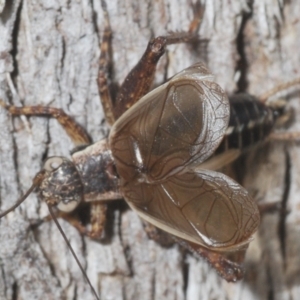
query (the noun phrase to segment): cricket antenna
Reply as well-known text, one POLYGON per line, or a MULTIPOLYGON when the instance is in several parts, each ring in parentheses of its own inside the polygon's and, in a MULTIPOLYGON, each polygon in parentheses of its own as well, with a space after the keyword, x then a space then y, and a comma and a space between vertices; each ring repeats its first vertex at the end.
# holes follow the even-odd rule
POLYGON ((263 94, 259 97, 260 101, 265 102, 272 96, 276 94, 281 91, 285 90, 289 88, 297 85, 300 84, 300 78, 297 78, 295 79, 279 85, 263 94))
MULTIPOLYGON (((54 221, 56 225, 67 245, 75 260, 92 291, 92 292, 97 300, 100 300, 85 271, 82 266, 71 245, 67 238, 58 221, 53 210, 53 206, 55 202, 51 202, 50 198, 46 201, 51 217, 54 221)), ((0 218, 1 218, 11 212, 23 202, 24 202, 29 195, 33 192, 36 187, 38 187, 47 176, 47 171, 44 169, 37 173, 37 174, 33 180, 33 182, 31 186, 27 191, 13 206, 6 210, 0 213, 0 218)))
POLYGON ((82 273, 87 282, 90 287, 92 291, 92 292, 97 300, 101 300, 100 299, 97 294, 86 273, 77 256, 65 234, 57 219, 53 210, 52 205, 47 203, 48 208, 51 216, 56 225, 65 241, 74 258, 82 273))
POLYGON ((19 206, 20 204, 26 200, 26 199, 32 192, 36 187, 38 187, 45 177, 46 172, 47 171, 43 170, 39 172, 38 172, 34 179, 33 178, 33 182, 31 186, 25 194, 11 207, 3 212, 0 213, 0 218, 1 218, 9 213, 19 206))

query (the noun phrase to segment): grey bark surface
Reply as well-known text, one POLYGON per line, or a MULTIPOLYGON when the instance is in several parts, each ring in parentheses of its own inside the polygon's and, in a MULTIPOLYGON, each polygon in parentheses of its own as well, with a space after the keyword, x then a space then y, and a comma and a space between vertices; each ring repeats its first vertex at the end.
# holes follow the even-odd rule
MULTIPOLYGON (((189 254, 185 255, 178 245, 166 249, 148 238, 137 215, 128 209, 118 209, 118 205, 112 205, 108 220, 112 229, 109 243, 100 243, 81 236, 71 225, 60 221, 77 254, 85 267, 92 283, 102 299, 244 299, 300 299, 300 151, 297 143, 270 142, 249 155, 243 170, 244 184, 260 203, 279 201, 287 207, 289 214, 272 213, 263 217, 260 228, 247 253, 245 279, 237 283, 226 283, 202 259, 189 254)), ((100 0, 41 1, 25 0, 1 0, 0 5, 0 98, 16 105, 49 105, 63 109, 87 129, 95 141, 105 137, 109 132, 100 103, 96 82, 98 68, 99 48, 104 24, 100 0)), ((198 60, 204 60, 216 77, 216 81, 230 94, 239 88, 255 95, 259 95, 281 83, 300 76, 300 2, 296 0, 284 1, 267 0, 247 1, 214 0, 205 2, 205 11, 199 35, 208 41, 206 56, 201 47, 196 50, 189 45, 173 45, 159 63, 155 85, 198 60)), ((0 299, 93 299, 90 289, 53 222, 44 223, 36 228, 30 225, 48 215, 47 208, 33 193, 21 206, 0 221, 0 299)), ((57 155, 68 156, 73 146, 70 140, 56 121, 38 117, 12 118, 0 107, 0 199, 1 211, 11 206, 30 185, 35 174, 41 169, 43 159, 47 156, 57 155)), ((113 55, 114 65, 113 82, 119 84, 141 56, 150 38, 172 31, 186 31, 193 17, 192 0, 170 0, 148 1, 129 0, 125 1, 108 1, 108 11, 113 32, 113 55)), ((289 105, 299 112, 299 90, 288 94, 289 105)), ((300 120, 296 112, 292 126, 283 130, 300 132, 300 120)))

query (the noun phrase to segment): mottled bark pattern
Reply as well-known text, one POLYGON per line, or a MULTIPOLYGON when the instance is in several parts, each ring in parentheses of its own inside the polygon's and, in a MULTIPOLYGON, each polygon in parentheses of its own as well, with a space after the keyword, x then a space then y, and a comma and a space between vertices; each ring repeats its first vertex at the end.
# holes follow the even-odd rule
MULTIPOLYGON (((300 161, 297 143, 270 142, 251 154, 241 168, 244 184, 260 203, 279 201, 287 211, 264 215, 259 231, 246 254, 246 279, 238 283, 230 284, 221 279, 204 261, 190 254, 183 254, 179 247, 164 248, 148 239, 138 215, 119 202, 109 205, 107 233, 109 239, 103 243, 95 242, 78 234, 77 230, 62 221, 63 227, 91 280, 103 299, 299 299, 300 266, 299 187, 300 161)), ((0 1, 0 98, 15 105, 50 105, 64 110, 85 127, 96 142, 108 134, 98 95, 97 81, 100 37, 103 33, 104 24, 100 1, 81 0, 59 1, 0 1)), ((215 0, 206 2, 200 36, 208 41, 206 53, 201 45, 196 50, 190 45, 172 45, 158 65, 155 85, 203 58, 223 89, 230 93, 238 90, 260 95, 280 83, 299 77, 300 43, 299 1, 256 0, 252 1, 231 1, 215 0)), ((0 299, 93 299, 89 288, 52 221, 36 227, 32 225, 48 214, 45 204, 40 203, 33 193, 22 206, 0 221, 0 299)), ((0 192, 1 210, 10 206, 31 184, 32 179, 41 168, 43 157, 54 155, 68 156, 73 145, 56 121, 34 117, 13 118, 0 108, 0 192)), ((149 40, 154 36, 165 35, 168 31, 187 30, 193 17, 192 1, 144 1, 128 0, 124 1, 108 1, 108 11, 113 33, 113 83, 119 85, 144 52, 149 40)), ((299 92, 291 91, 288 96, 290 106, 296 110, 295 117, 289 128, 284 130, 299 131, 299 92)))

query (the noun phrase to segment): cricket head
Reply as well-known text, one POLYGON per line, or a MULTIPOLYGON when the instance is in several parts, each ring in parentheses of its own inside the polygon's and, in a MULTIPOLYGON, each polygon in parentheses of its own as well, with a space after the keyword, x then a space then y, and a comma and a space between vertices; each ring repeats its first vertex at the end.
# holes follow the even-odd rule
POLYGON ((71 212, 76 208, 83 198, 83 193, 84 189, 79 173, 75 166, 71 161, 64 157, 59 156, 55 156, 49 158, 45 161, 43 169, 45 173, 44 178, 39 185, 38 189, 41 199, 45 200, 46 204, 52 206, 56 206, 60 211, 67 212, 71 212))

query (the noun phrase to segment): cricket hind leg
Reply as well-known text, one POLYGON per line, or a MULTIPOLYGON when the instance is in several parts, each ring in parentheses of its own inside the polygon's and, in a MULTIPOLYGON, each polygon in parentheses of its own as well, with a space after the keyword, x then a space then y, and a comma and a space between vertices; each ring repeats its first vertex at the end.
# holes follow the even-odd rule
POLYGON ((152 85, 158 61, 165 52, 168 45, 179 43, 186 43, 195 40, 195 35, 188 33, 174 33, 167 36, 160 36, 155 38, 150 41, 142 57, 134 68, 133 68, 125 79, 119 90, 114 108, 115 119, 117 119, 128 109, 146 94, 148 93, 152 85))
POLYGON ((181 32, 171 33, 165 36, 161 36, 151 39, 142 57, 126 77, 120 88, 115 101, 114 102, 110 88, 110 80, 109 76, 112 65, 112 49, 111 44, 112 34, 105 2, 101 1, 105 19, 105 26, 102 41, 100 48, 101 52, 99 62, 98 83, 98 87, 101 100, 108 123, 112 125, 122 114, 146 94, 148 93, 152 85, 158 61, 165 52, 168 45, 182 43, 191 43, 198 40, 197 32, 199 28, 201 19, 203 12, 203 8, 198 5, 200 2, 194 8, 194 18, 191 23, 188 32, 181 32))
POLYGON ((145 231, 149 238, 153 240, 159 244, 164 247, 170 247, 176 242, 173 237, 173 236, 166 232, 143 220, 142 219, 143 226, 145 231))
POLYGON ((235 282, 243 278, 244 274, 244 262, 246 249, 245 247, 233 252, 219 252, 208 249, 200 245, 189 242, 173 236, 157 228, 153 225, 147 222, 143 221, 144 228, 149 237, 164 247, 170 247, 176 242, 184 248, 190 252, 194 253, 207 261, 218 273, 221 276, 228 282, 235 282))
POLYGON ((242 247, 235 251, 228 251, 220 252, 208 249, 200 245, 177 238, 176 237, 177 242, 186 249, 190 252, 195 254, 199 256, 208 262, 212 268, 214 268, 220 276, 224 279, 229 282, 235 282, 242 279, 244 276, 245 271, 244 267, 245 255, 247 247, 242 247))

